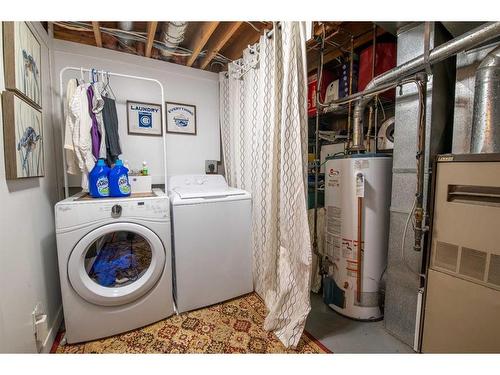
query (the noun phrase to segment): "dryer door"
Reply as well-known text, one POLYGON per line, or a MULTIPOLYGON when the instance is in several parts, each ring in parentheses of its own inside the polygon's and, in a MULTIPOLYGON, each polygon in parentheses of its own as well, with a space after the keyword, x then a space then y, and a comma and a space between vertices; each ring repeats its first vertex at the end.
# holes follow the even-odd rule
POLYGON ((112 223, 93 230, 81 239, 74 248, 68 261, 68 276, 73 289, 84 299, 97 305, 108 306, 115 306, 130 303, 147 293, 157 282, 161 276, 165 265, 165 249, 159 237, 149 229, 141 225, 130 223, 112 223))

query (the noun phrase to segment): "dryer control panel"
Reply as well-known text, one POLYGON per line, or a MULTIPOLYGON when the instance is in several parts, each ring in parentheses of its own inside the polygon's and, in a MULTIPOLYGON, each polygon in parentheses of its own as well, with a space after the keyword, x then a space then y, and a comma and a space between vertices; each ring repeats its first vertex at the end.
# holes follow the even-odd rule
POLYGON ((69 201, 67 200, 57 203, 55 207, 56 225, 56 229, 69 228, 96 222, 110 220, 125 221, 128 219, 161 221, 159 220, 170 221, 169 197, 163 196, 161 197, 139 199, 141 198, 109 199, 97 199, 89 201, 69 201))

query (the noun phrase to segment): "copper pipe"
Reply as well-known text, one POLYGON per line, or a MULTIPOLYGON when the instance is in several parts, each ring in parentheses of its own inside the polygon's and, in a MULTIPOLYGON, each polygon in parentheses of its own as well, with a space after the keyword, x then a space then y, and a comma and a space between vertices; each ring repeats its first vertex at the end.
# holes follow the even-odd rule
POLYGON ((362 214, 363 198, 358 196, 358 215, 357 238, 358 243, 357 254, 358 265, 357 280, 357 300, 359 304, 361 301, 361 288, 362 266, 362 218, 363 220, 362 214))

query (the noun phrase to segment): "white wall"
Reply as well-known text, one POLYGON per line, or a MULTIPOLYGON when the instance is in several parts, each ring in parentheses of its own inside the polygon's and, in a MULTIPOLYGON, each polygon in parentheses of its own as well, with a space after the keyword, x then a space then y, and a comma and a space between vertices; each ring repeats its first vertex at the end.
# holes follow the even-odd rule
MULTIPOLYGON (((58 40, 54 40, 54 63, 54 89, 59 90, 59 70, 66 66, 85 67, 125 74, 136 75, 158 79, 164 85, 166 101, 178 102, 196 105, 197 121, 197 136, 185 135, 167 134, 167 161, 168 175, 198 173, 205 173, 205 160, 220 160, 219 111, 219 94, 217 74, 170 63, 100 48, 58 40)), ((160 104, 161 100, 159 85, 153 83, 113 77, 110 82, 117 99, 117 109, 119 121, 119 132, 123 155, 121 159, 128 160, 131 168, 138 169, 144 159, 148 162, 154 183, 163 183, 163 146, 161 137, 127 135, 126 100, 133 100, 160 104)), ((63 77, 64 89, 69 78, 79 78, 80 73, 67 73, 63 77)), ((79 186, 80 178, 70 178, 70 186, 79 186)), ((59 101, 56 110, 60 114, 59 101)), ((57 90, 54 98, 59 100, 57 90)), ((88 74, 84 77, 88 82, 88 74)))
MULTIPOLYGON (((62 316, 54 222, 53 206, 59 200, 57 187, 58 177, 56 173, 53 136, 50 55, 49 49, 51 40, 39 23, 33 23, 33 27, 42 42, 42 59, 41 64, 44 150, 45 166, 45 177, 6 181, 4 158, 3 121, 0 121, 2 128, 0 132, 0 258, 1 271, 0 276, 0 352, 37 352, 33 331, 31 314, 36 304, 41 303, 43 309, 48 315, 49 326, 53 327, 53 335, 57 332, 62 316)), ((3 58, 0 58, 0 92, 5 90, 4 79, 3 58)), ((52 335, 49 339, 45 348, 40 350, 50 350, 52 335)), ((3 45, 0 49, 0 55, 3 56, 3 45)), ((0 26, 0 46, 2 41, 0 26)))

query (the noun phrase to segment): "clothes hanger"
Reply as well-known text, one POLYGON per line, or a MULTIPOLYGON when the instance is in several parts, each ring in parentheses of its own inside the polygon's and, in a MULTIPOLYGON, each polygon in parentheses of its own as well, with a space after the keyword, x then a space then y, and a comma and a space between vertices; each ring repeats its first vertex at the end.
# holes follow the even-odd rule
POLYGON ((116 97, 110 84, 110 77, 109 72, 106 72, 106 76, 105 89, 108 90, 109 88, 109 92, 114 100, 116 100, 116 97))
POLYGON ((98 73, 97 69, 93 68, 92 69, 92 82, 94 85, 97 81, 98 83, 98 73))
POLYGON ((80 69, 80 80, 81 80, 80 84, 84 84, 85 82, 83 70, 82 66, 80 69))

